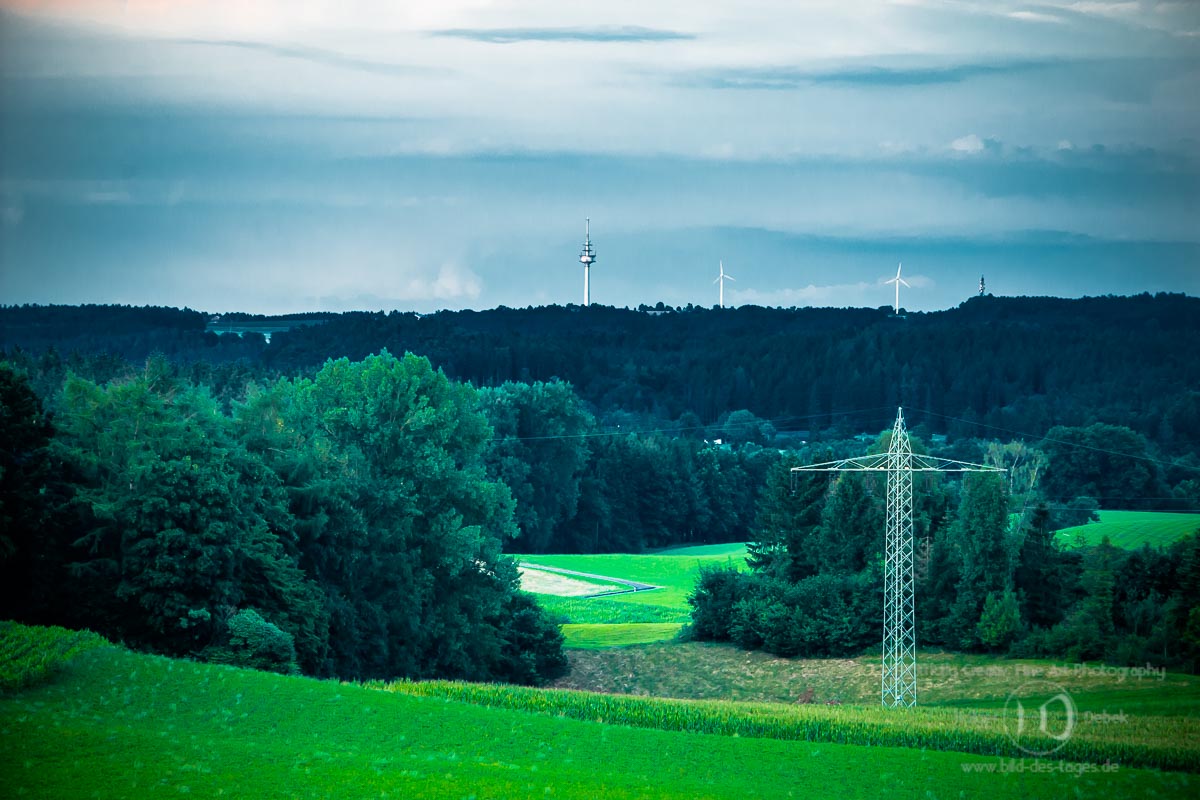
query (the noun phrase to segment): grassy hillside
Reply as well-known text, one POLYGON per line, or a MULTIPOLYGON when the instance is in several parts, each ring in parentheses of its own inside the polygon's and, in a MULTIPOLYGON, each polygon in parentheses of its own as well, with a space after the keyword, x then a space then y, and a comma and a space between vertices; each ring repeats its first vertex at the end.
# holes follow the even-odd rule
POLYGON ((1063 529, 1056 534, 1061 544, 1071 546, 1081 543, 1091 545, 1100 543, 1107 535, 1113 545, 1127 549, 1137 549, 1148 543, 1152 547, 1165 547, 1195 532, 1200 529, 1200 514, 1130 511, 1099 511, 1100 522, 1063 529))
POLYGON ((587 649, 602 648, 656 642, 675 638, 682 627, 682 623, 605 623, 601 624, 565 624, 561 626, 566 647, 587 649))
MULTIPOLYGON (((1195 776, 1124 767, 1112 772, 1069 766, 1005 773, 1006 760, 963 753, 671 731, 480 705, 448 698, 441 685, 428 685, 423 696, 141 655, 110 646, 84 651, 45 684, 0 696, 0 773, 7 796, 45 798, 174 796, 464 798, 728 798, 832 795, 842 798, 987 796, 993 800, 1011 797, 1190 797, 1195 776)), ((529 697, 571 696, 513 690, 511 695, 526 705, 529 697)), ((479 687, 497 697, 510 692, 502 687, 479 687)), ((734 711, 752 722, 754 713, 734 711)))
MULTIPOLYGON (((879 703, 880 657, 878 652, 847 659, 784 659, 758 651, 743 651, 731 645, 702 642, 656 643, 618 649, 571 652, 571 673, 555 682, 557 688, 687 699, 724 699, 758 702, 794 703, 808 688, 813 690, 813 701, 871 705, 879 703)), ((1029 680, 1045 679, 1063 685, 1081 711, 1190 716, 1200 720, 1200 677, 1182 674, 1125 670, 1095 664, 1066 666, 1046 660, 1012 660, 989 656, 921 651, 918 661, 918 694, 921 705, 968 708, 1002 708, 1010 693, 1029 680)))

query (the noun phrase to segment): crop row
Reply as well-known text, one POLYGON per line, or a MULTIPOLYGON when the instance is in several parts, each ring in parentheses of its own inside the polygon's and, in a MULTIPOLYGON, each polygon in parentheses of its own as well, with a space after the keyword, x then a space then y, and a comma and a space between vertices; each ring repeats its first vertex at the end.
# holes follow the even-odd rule
POLYGON ((32 627, 5 621, 0 623, 0 691, 13 691, 33 685, 45 679, 56 669, 77 655, 89 649, 107 644, 102 637, 89 631, 74 631, 58 627, 32 627))
POLYGON ((1018 749, 1003 715, 996 712, 937 708, 890 709, 855 706, 792 705, 667 699, 446 681, 371 683, 367 688, 628 726, 721 735, 954 751, 1005 757, 1021 757, 1030 752, 1057 749, 1047 757, 1077 762, 1106 763, 1200 773, 1200 721, 1184 717, 1131 717, 1121 726, 1090 724, 1081 720, 1065 744, 1042 736, 1023 735, 1018 749))

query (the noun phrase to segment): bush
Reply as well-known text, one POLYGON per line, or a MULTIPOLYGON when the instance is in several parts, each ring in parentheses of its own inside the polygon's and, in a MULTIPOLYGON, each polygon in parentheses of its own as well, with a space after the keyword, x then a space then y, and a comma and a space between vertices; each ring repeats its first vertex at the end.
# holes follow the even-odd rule
POLYGON ((740 572, 734 566, 710 566, 702 565, 695 590, 687 599, 693 610, 690 636, 697 640, 729 641, 733 636, 734 606, 748 594, 747 587, 752 579, 750 575, 740 572))
POLYGON ((285 674, 299 674, 293 637, 272 623, 265 620, 253 609, 243 609, 232 615, 226 624, 226 643, 206 649, 202 655, 210 662, 226 664, 285 674))
POLYGON ((562 649, 563 636, 556 622, 538 604, 532 595, 520 591, 510 596, 504 607, 504 614, 495 622, 504 642, 498 662, 491 665, 490 670, 497 680, 525 684, 543 684, 565 674, 570 666, 562 649))
POLYGON ((1021 623, 1019 605, 1015 595, 1010 589, 1001 593, 991 592, 986 597, 980 620, 975 629, 982 644, 990 650, 997 651, 1005 649, 1020 632, 1021 623))
POLYGON ((835 656, 853 654, 878 641, 880 634, 877 593, 869 575, 816 575, 795 583, 742 573, 727 567, 703 569, 696 590, 689 600, 693 607, 692 638, 730 641, 746 649, 760 649, 778 656, 835 656))

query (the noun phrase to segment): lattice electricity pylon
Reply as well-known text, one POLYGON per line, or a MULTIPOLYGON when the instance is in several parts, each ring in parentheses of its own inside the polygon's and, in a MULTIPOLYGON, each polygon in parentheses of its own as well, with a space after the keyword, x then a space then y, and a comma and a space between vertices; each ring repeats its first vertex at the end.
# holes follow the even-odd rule
POLYGON ((884 594, 884 616, 882 658, 882 704, 886 707, 910 707, 916 705, 917 689, 915 612, 912 472, 1005 472, 1000 468, 913 454, 904 423, 902 409, 899 409, 887 453, 791 468, 793 479, 799 472, 887 472, 887 511, 885 537, 884 594))

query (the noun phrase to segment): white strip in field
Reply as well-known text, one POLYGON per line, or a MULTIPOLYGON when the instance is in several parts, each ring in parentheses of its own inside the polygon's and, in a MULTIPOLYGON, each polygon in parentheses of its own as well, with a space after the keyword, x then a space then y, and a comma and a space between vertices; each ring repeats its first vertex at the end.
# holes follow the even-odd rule
POLYGON ((581 580, 527 565, 522 565, 518 568, 521 575, 521 589, 529 592, 567 597, 578 597, 625 590, 625 586, 598 583, 581 580))

